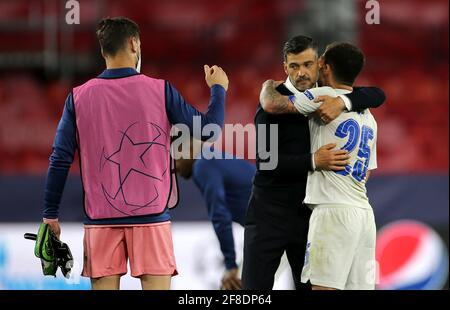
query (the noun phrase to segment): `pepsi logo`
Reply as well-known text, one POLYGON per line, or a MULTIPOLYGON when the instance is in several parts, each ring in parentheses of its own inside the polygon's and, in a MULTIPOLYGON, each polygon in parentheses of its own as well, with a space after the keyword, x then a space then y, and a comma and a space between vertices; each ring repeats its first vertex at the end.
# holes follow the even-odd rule
POLYGON ((441 289, 445 285, 448 275, 448 251, 446 245, 438 234, 430 227, 420 222, 409 220, 403 220, 390 223, 379 231, 377 239, 376 258, 379 265, 378 284, 377 289, 398 290, 424 290, 441 289))

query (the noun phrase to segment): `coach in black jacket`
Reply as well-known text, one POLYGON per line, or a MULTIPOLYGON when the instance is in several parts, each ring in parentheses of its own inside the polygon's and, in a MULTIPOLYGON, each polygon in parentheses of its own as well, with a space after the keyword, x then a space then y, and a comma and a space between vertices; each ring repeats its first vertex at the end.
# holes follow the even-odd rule
MULTIPOLYGON (((291 268, 296 289, 309 289, 309 285, 301 283, 300 278, 304 262, 309 220, 311 211, 302 204, 305 194, 308 171, 315 169, 342 170, 347 163, 348 155, 343 150, 332 150, 335 146, 327 145, 322 147, 314 154, 310 154, 310 137, 307 117, 299 114, 289 114, 294 105, 274 108, 258 106, 255 118, 255 126, 274 124, 278 124, 278 163, 275 169, 263 171, 261 164, 270 161, 260 157, 261 151, 257 141, 257 170, 253 183, 253 188, 246 217, 244 241, 244 255, 242 277, 243 289, 272 289, 276 270, 285 251, 291 268)), ((304 36, 296 36, 285 43, 283 52, 285 71, 294 86, 301 91, 315 87, 318 79, 318 57, 317 46, 312 39, 304 36)), ((333 121, 343 110, 360 110, 379 107, 386 100, 383 91, 377 88, 355 88, 353 92, 345 97, 326 100, 318 112, 324 122, 333 121)), ((282 84, 277 90, 284 95, 292 94, 282 84)), ((266 134, 266 146, 270 146, 270 135, 266 134)))

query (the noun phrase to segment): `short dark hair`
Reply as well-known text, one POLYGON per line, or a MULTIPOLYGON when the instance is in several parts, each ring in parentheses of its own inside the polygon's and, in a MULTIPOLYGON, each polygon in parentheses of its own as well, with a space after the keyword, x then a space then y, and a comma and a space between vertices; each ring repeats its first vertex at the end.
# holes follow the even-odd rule
POLYGON ((135 37, 139 38, 140 34, 139 27, 135 22, 127 18, 123 17, 119 17, 111 18, 107 17, 102 19, 98 24, 96 32, 97 37, 101 47, 103 53, 113 56, 115 56, 119 50, 123 48, 127 39, 135 37))
POLYGON ((283 53, 284 61, 288 60, 287 59, 287 55, 290 54, 298 54, 310 48, 311 48, 317 52, 318 51, 318 47, 315 41, 311 38, 306 36, 300 35, 294 37, 289 40, 284 44, 283 53))
POLYGON ((350 86, 352 86, 363 67, 365 62, 365 58, 363 52, 359 48, 352 44, 344 42, 335 42, 329 45, 328 45, 323 55, 325 63, 330 65, 334 76, 337 82, 350 86))

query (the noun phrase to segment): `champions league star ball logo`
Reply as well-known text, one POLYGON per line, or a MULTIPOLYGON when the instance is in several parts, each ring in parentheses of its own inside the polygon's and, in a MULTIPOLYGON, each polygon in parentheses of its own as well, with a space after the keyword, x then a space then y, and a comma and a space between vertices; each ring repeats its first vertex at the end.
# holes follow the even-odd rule
POLYGON ((170 173, 169 161, 170 151, 166 148, 167 134, 161 127, 153 123, 141 122, 135 122, 128 127, 125 131, 120 131, 119 134, 112 136, 109 145, 113 145, 113 149, 107 150, 103 147, 100 161, 101 187, 104 197, 110 207, 127 216, 140 214, 143 208, 158 206, 160 195, 156 186, 164 181, 164 177, 166 173, 170 173))

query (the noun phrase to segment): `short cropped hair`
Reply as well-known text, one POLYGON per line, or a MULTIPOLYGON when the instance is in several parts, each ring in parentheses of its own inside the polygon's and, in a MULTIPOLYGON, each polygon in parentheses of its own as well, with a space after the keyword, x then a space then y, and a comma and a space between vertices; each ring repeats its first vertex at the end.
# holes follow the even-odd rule
POLYGON ((140 36, 139 26, 133 21, 129 19, 124 17, 120 17, 110 18, 109 17, 101 20, 98 25, 96 32, 97 37, 103 53, 111 56, 115 56, 120 49, 124 48, 126 42, 129 38, 134 37, 139 38, 140 36))
POLYGON ((310 48, 311 48, 316 51, 317 54, 318 50, 318 47, 316 42, 311 38, 306 36, 300 35, 294 37, 289 40, 284 44, 283 53, 284 61, 288 60, 287 59, 287 55, 290 54, 298 54, 310 48))
POLYGON ((343 42, 335 42, 327 46, 325 53, 323 55, 325 63, 330 65, 334 77, 337 82, 350 86, 352 86, 363 67, 365 62, 365 58, 363 52, 359 48, 352 44, 343 42))

